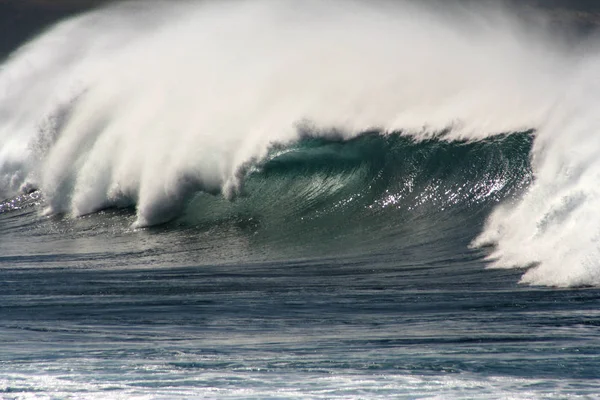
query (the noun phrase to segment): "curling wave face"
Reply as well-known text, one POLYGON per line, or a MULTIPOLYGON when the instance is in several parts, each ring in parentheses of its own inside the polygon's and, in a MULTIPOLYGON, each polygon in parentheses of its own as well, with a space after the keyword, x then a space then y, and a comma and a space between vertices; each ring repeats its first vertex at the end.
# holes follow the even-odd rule
POLYGON ((287 255, 291 250, 289 244, 297 244, 300 257, 313 255, 322 247, 324 252, 386 252, 434 243, 446 242, 449 248, 472 237, 473 230, 498 202, 517 198, 530 183, 529 153, 532 137, 530 132, 499 136, 476 142, 450 142, 433 139, 418 142, 397 133, 382 136, 380 132, 368 132, 350 140, 307 137, 292 145, 274 147, 263 160, 246 168, 243 189, 234 201, 201 192, 197 193, 174 223, 185 226, 209 227, 224 223, 233 223, 248 230, 272 246, 277 241, 287 246, 287 255))
MULTIPOLYGON (((77 217, 110 207, 135 207, 137 228, 173 221, 202 224, 240 214, 245 207, 261 217, 269 230, 284 229, 287 220, 320 221, 310 232, 340 225, 365 226, 361 221, 377 217, 386 223, 377 228, 382 242, 390 226, 409 225, 421 212, 419 200, 431 193, 430 206, 440 215, 481 200, 487 213, 490 206, 519 192, 533 174, 534 179, 522 197, 495 209, 474 245, 493 244, 492 265, 503 267, 533 267, 524 277, 525 282, 560 286, 600 284, 598 248, 600 213, 595 210, 600 146, 594 114, 597 52, 591 44, 570 48, 541 28, 544 21, 516 19, 508 10, 483 8, 465 10, 447 5, 436 9, 402 2, 266 1, 248 2, 123 3, 65 21, 14 53, 0 70, 0 193, 4 199, 39 187, 44 196, 45 214, 63 213, 77 217), (530 142, 515 156, 506 157, 504 141, 530 142), (501 152, 500 161, 489 161, 495 150, 501 152), (486 155, 482 163, 469 152, 486 155), (506 132, 530 132, 495 138, 506 132), (420 162, 417 154, 432 152, 420 162), (231 204, 214 195, 236 200, 231 204), (386 214, 395 208, 393 219, 386 214)), ((435 235, 428 227, 421 235, 435 235)))

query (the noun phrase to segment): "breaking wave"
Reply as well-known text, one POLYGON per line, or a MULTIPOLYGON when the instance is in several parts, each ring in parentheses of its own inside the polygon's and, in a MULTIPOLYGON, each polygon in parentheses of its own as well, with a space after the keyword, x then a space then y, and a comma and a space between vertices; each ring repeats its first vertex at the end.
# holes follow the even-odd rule
POLYGON ((598 49, 591 39, 576 45, 545 28, 543 18, 516 16, 511 10, 488 6, 416 5, 407 2, 297 1, 121 3, 64 21, 12 54, 0 69, 0 197, 7 199, 39 188, 44 196, 44 214, 66 214, 74 218, 111 207, 135 207, 137 228, 173 222, 202 225, 239 217, 244 221, 260 221, 262 233, 301 227, 313 237, 329 230, 359 233, 373 241, 390 243, 402 236, 437 237, 437 230, 469 224, 480 231, 472 245, 491 245, 490 266, 527 268, 523 282, 559 286, 600 284, 600 212, 597 208, 600 176, 600 122, 596 116, 598 49), (470 215, 490 215, 483 229, 470 215))

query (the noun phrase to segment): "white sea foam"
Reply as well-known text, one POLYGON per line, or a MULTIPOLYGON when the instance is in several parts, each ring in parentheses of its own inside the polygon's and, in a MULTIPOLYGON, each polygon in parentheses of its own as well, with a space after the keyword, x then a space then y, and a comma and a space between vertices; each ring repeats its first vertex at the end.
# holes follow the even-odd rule
POLYGON ((597 131, 595 57, 582 57, 598 51, 568 48, 556 36, 550 36, 539 21, 516 19, 509 10, 485 7, 422 6, 399 1, 227 1, 127 3, 107 8, 63 22, 12 55, 0 69, 0 194, 5 197, 32 186, 43 188, 48 213, 86 214, 111 205, 136 204, 138 227, 159 223, 176 216, 191 194, 199 189, 231 195, 240 187, 239 169, 251 159, 263 156, 272 143, 287 143, 298 138, 298 125, 307 122, 319 128, 334 127, 349 137, 374 126, 385 131, 401 130, 420 137, 451 126, 449 139, 466 138, 474 140, 502 132, 537 128, 533 157, 536 181, 520 203, 497 209, 476 244, 491 242, 498 244, 492 257, 496 266, 523 266, 540 262, 523 277, 527 283, 558 285, 600 284, 600 212, 594 208, 600 193, 595 184, 600 177, 600 140, 597 131))
POLYGON ((187 371, 174 368, 170 369, 163 364, 152 364, 146 361, 124 365, 120 363, 118 369, 132 368, 136 373, 103 376, 104 371, 89 371, 90 367, 97 360, 84 360, 88 363, 71 365, 67 372, 64 364, 41 366, 52 370, 42 375, 37 371, 7 372, 0 379, 0 390, 18 395, 10 398, 21 399, 73 398, 90 400, 99 399, 179 399, 202 398, 241 399, 270 399, 275 398, 306 399, 381 399, 395 398, 406 399, 419 398, 428 399, 509 399, 556 398, 589 399, 596 395, 597 385, 587 380, 535 379, 504 377, 484 377, 468 374, 423 375, 411 374, 366 374, 342 372, 333 370, 328 374, 309 372, 297 373, 283 372, 266 374, 251 367, 236 372, 204 371, 200 374, 195 370, 187 371))

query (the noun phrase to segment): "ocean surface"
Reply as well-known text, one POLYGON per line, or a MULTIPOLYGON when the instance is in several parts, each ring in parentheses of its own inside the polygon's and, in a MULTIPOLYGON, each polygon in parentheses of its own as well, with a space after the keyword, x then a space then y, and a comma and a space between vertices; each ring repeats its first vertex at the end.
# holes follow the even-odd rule
POLYGON ((581 38, 550 29, 542 15, 525 16, 500 6, 435 6, 402 2, 256 0, 223 2, 121 2, 61 21, 11 54, 0 66, 0 399, 188 399, 193 398, 272 399, 416 399, 600 399, 600 125, 598 121, 600 48, 594 34, 581 38))

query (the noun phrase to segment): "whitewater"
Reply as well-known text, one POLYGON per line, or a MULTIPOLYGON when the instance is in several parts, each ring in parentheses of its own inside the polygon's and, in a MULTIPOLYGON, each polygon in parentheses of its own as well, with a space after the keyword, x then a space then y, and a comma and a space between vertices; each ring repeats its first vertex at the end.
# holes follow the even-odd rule
POLYGON ((532 8, 486 3, 335 0, 327 1, 180 1, 119 2, 60 21, 14 51, 0 65, 0 196, 1 346, 6 358, 0 362, 0 393, 7 398, 167 398, 289 398, 431 398, 593 398, 600 385, 594 356, 600 349, 597 315, 600 279, 600 120, 598 116, 600 48, 596 34, 577 35, 532 8))

